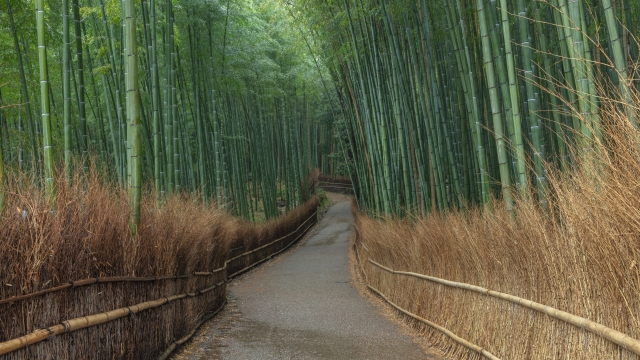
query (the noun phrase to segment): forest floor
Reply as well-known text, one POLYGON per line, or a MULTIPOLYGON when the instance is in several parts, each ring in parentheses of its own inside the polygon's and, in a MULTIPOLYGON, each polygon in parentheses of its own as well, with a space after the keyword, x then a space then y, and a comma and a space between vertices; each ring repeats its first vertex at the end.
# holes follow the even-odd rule
POLYGON ((335 204, 329 208, 317 226, 291 251, 232 282, 228 288, 228 304, 221 314, 202 328, 192 342, 173 358, 180 360, 203 359, 440 359, 440 356, 426 353, 421 345, 360 294, 353 283, 348 256, 353 219, 350 207, 350 197, 331 193, 328 198, 335 204))

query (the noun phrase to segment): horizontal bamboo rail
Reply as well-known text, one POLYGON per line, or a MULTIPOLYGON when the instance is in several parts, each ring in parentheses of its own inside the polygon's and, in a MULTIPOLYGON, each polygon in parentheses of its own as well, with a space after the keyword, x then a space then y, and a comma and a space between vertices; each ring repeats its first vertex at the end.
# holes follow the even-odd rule
MULTIPOLYGON (((458 336, 449 330, 408 311, 400 307, 389 299, 382 293, 372 286, 368 284, 367 274, 362 264, 357 246, 354 247, 356 258, 364 277, 367 287, 372 291, 378 295, 384 300, 399 311, 412 318, 438 330, 446 335, 455 342, 472 350, 492 360, 500 360, 499 358, 481 347, 466 340, 458 336)), ((359 243, 368 253, 369 251, 363 243, 359 243)))
POLYGON ((320 186, 325 185, 336 187, 346 187, 351 188, 353 184, 338 182, 321 181, 319 182, 320 186))
POLYGON ((501 360, 497 357, 483 348, 457 336, 457 335, 445 328, 427 320, 416 315, 400 307, 387 298, 386 296, 379 291, 373 287, 367 284, 367 287, 381 297, 388 303, 399 311, 413 318, 414 319, 424 323, 431 327, 436 329, 443 333, 456 342, 492 360, 501 360))
POLYGON ((383 270, 393 274, 415 277, 444 285, 456 288, 472 291, 492 297, 501 299, 512 302, 548 315, 556 319, 564 321, 580 328, 585 329, 610 341, 640 356, 640 341, 620 332, 585 318, 577 316, 555 308, 515 296, 487 289, 479 286, 447 280, 431 276, 411 272, 397 271, 369 259, 370 263, 383 270))
MULTIPOLYGON (((258 248, 241 254, 233 258, 226 260, 224 266, 207 272, 195 272, 191 274, 162 276, 138 277, 102 277, 88 278, 69 282, 69 283, 27 294, 0 299, 0 305, 11 303, 28 299, 71 288, 75 288, 100 283, 131 282, 150 282, 164 280, 172 280, 196 276, 210 276, 226 269, 228 263, 241 257, 245 256, 284 239, 296 232, 316 214, 314 211, 297 229, 286 235, 258 248)), ((232 277, 236 274, 229 276, 232 277)))
MULTIPOLYGON (((254 267, 286 250, 287 249, 299 240, 299 238, 303 236, 315 223, 312 223, 299 235, 289 244, 282 249, 254 263, 247 267, 235 272, 234 274, 228 275, 228 278, 232 278, 237 276, 249 270, 254 267)), ((311 217, 306 220, 303 224, 312 218, 316 213, 315 211, 311 217)), ((301 228, 300 227, 293 232, 288 235, 291 235, 301 228)), ((252 253, 254 251, 251 251, 244 254, 245 255, 252 253)), ((280 241, 286 237, 281 238, 277 240, 280 241)), ((271 245, 275 242, 270 243, 265 246, 271 245)))
POLYGON ((345 190, 350 190, 353 188, 352 185, 347 184, 343 184, 325 183, 321 183, 320 182, 319 187, 324 188, 338 189, 345 190))
POLYGON ((89 278, 70 282, 59 286, 23 295, 8 298, 0 300, 0 305, 28 299, 59 291, 70 288, 74 288, 101 283, 130 282, 150 282, 164 280, 171 280, 196 276, 210 276, 217 272, 224 270, 222 267, 209 272, 195 272, 191 274, 172 276, 133 277, 101 277, 89 278))
POLYGON ((193 293, 184 293, 149 301, 126 307, 123 307, 110 311, 67 320, 59 324, 44 329, 40 329, 24 336, 0 343, 0 355, 2 355, 39 342, 45 340, 51 336, 55 336, 67 333, 113 321, 122 317, 158 307, 174 301, 188 297, 198 296, 214 289, 220 286, 227 281, 224 281, 193 293))
MULTIPOLYGON (((263 262, 284 251, 294 244, 303 236, 307 233, 307 231, 316 223, 311 223, 307 228, 286 246, 282 249, 232 274, 227 276, 226 282, 230 281, 233 278, 259 265, 263 262)), ((200 322, 191 333, 175 342, 161 354, 158 360, 165 360, 181 345, 190 339, 201 325, 209 319, 216 315, 224 306, 224 304, 212 314, 200 322)), ((297 232, 303 225, 316 216, 317 212, 313 212, 297 229, 286 235, 271 242, 265 246, 261 247, 262 248, 283 240, 297 232)), ((259 248, 244 253, 234 258, 248 255, 259 249, 259 248)), ((231 259, 226 261, 222 269, 226 269, 228 263, 231 259)))
MULTIPOLYGON (((198 296, 206 293, 228 282, 234 277, 260 264, 270 258, 284 251, 301 238, 315 223, 312 223, 284 248, 256 262, 233 274, 226 276, 225 280, 194 292, 179 294, 105 312, 72 319, 47 328, 37 330, 29 334, 0 343, 0 355, 6 354, 47 339, 50 337, 109 322, 142 311, 158 307, 179 299, 198 296)), ((226 261, 223 267, 215 269, 209 272, 194 272, 193 274, 174 276, 146 277, 116 277, 94 278, 85 279, 38 292, 2 300, 0 304, 22 300, 69 288, 100 283, 134 281, 154 281, 159 280, 185 278, 193 276, 209 276, 226 269, 229 262, 243 256, 249 255, 259 250, 283 240, 296 233, 306 224, 317 215, 315 211, 292 232, 258 248, 246 252, 226 261)), ((161 356, 166 358, 180 345, 188 340, 195 333, 195 329, 191 333, 171 345, 161 356)), ((222 306, 212 314, 209 318, 218 313, 222 308, 222 306)), ((205 321, 202 320, 196 329, 205 321)))
POLYGON ((239 258, 250 254, 272 245, 283 240, 291 235, 295 233, 305 224, 310 220, 316 215, 316 211, 313 214, 302 223, 293 231, 288 234, 277 239, 271 242, 254 249, 241 254, 237 256, 227 260, 225 263, 224 268, 226 268, 227 264, 228 263, 235 260, 239 258))

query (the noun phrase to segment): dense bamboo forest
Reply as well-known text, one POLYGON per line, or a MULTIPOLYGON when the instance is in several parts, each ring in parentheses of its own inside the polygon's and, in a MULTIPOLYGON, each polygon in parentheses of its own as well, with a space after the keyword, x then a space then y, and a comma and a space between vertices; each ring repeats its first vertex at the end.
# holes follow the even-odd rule
POLYGON ((93 164, 103 169, 105 180, 130 189, 133 223, 138 223, 140 196, 155 196, 160 204, 173 193, 198 193, 203 203, 213 202, 246 219, 272 218, 278 215, 278 201, 284 201, 287 210, 308 198, 307 176, 317 166, 324 172, 340 171, 341 157, 333 152, 332 94, 327 91, 327 69, 311 48, 312 37, 298 26, 286 7, 276 1, 126 1, 102 0, 23 1, 7 0, 0 4, 0 132, 1 136, 0 177, 2 183, 15 172, 29 172, 33 183, 48 193, 51 201, 55 201, 54 178, 62 173, 68 181, 77 172, 85 172, 93 164))
POLYGON ((344 273, 403 314, 401 319, 449 358, 640 358, 640 211, 640 108, 640 0, 0 0, 0 252, 6 265, 0 268, 0 304, 11 311, 0 311, 0 323, 21 323, 1 328, 0 354, 13 352, 11 359, 23 359, 36 336, 42 349, 55 348, 56 354, 90 350, 105 328, 120 337, 94 351, 105 357, 145 358, 178 348, 227 303, 226 284, 234 277, 276 256, 298 241, 315 237, 317 221, 343 225, 344 273), (62 341, 40 342, 72 329, 60 319, 84 318, 88 312, 113 323, 62 341), (168 307, 151 313, 143 331, 127 302, 168 307), (113 284, 109 305, 101 294, 113 284), (353 198, 326 192, 353 192, 353 198), (86 298, 75 297, 86 284, 86 298), (50 307, 47 298, 65 305, 50 307), (342 203, 324 211, 330 201, 342 203))
POLYGON ((609 125, 600 113, 614 102, 629 123, 636 127, 636 111, 638 46, 634 34, 640 34, 639 3, 628 0, 521 0, 389 1, 385 0, 331 1, 298 1, 298 8, 318 34, 336 85, 343 118, 341 144, 349 155, 348 164, 360 207, 376 214, 426 213, 433 210, 460 209, 473 204, 488 204, 491 198, 501 198, 510 212, 517 199, 535 197, 543 208, 547 205, 549 169, 571 170, 582 152, 608 143, 600 127, 609 125))
POLYGON ((638 85, 634 72, 637 61, 638 5, 630 1, 478 1, 298 1, 294 3, 273 1, 182 2, 66 1, 36 4, 6 0, 2 14, 1 73, 2 172, 31 171, 34 180, 54 199, 53 177, 59 167, 66 177, 94 162, 105 164, 109 177, 130 189, 134 209, 144 184, 151 184, 158 202, 172 192, 197 191, 205 202, 214 201, 249 219, 260 207, 268 219, 277 215, 277 192, 290 208, 308 195, 304 183, 311 168, 351 177, 360 207, 376 214, 422 213, 489 203, 491 198, 501 198, 510 212, 516 200, 531 196, 547 207, 549 169, 572 170, 579 152, 605 144, 601 109, 615 102, 631 124, 636 125, 634 101, 638 85))

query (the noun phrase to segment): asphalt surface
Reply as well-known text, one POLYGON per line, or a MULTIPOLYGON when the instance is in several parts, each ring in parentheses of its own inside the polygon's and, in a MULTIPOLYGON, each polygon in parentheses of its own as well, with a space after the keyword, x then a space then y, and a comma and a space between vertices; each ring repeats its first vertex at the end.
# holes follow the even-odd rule
POLYGON ((402 333, 399 327, 382 316, 374 306, 360 295, 352 285, 348 264, 348 248, 353 218, 347 201, 332 206, 321 221, 316 230, 305 243, 272 263, 244 277, 229 287, 229 302, 224 312, 201 331, 194 342, 177 358, 182 359, 437 359, 432 355, 428 355, 407 335, 402 333))

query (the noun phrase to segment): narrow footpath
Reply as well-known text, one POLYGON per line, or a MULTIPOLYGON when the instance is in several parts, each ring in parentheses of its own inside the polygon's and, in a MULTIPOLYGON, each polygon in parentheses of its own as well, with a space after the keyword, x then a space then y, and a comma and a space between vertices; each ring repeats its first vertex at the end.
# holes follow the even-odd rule
POLYGON ((427 355, 408 335, 403 334, 399 326, 389 321, 352 286, 350 272, 348 268, 348 250, 353 219, 348 201, 332 205, 312 235, 302 244, 280 258, 233 283, 229 287, 229 302, 225 310, 213 321, 201 329, 194 341, 175 358, 181 359, 437 359, 431 355, 427 355))

